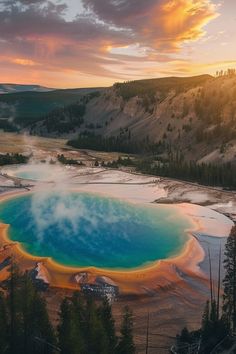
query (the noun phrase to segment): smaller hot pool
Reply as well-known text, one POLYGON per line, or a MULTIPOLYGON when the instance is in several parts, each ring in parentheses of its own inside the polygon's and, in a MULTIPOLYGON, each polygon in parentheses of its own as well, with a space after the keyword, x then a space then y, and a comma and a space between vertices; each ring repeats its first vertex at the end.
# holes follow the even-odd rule
POLYGON ((42 164, 34 164, 22 165, 12 168, 8 168, 4 170, 8 175, 18 177, 18 178, 31 180, 38 181, 42 181, 46 182, 48 181, 52 181, 65 178, 67 173, 67 171, 65 167, 57 165, 52 165, 46 164, 40 163, 42 164))

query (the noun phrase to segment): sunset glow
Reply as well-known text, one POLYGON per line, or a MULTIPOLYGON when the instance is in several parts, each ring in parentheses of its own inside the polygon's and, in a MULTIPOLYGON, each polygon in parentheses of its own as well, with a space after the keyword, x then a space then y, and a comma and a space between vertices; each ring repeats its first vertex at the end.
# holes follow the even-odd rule
POLYGON ((104 0, 71 0, 65 1, 49 0, 0 0, 0 67, 1 81, 11 83, 35 83, 51 87, 69 87, 108 86, 118 81, 167 76, 172 75, 181 76, 205 73, 213 74, 218 70, 230 66, 234 66, 236 62, 235 30, 236 26, 236 0, 124 0, 120 1, 104 0))

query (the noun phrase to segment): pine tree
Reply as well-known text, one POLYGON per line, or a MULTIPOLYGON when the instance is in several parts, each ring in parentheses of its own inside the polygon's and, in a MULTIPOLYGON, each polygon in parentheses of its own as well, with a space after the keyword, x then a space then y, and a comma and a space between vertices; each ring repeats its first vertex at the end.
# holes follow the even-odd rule
POLYGON ((4 353, 8 347, 7 338, 8 323, 7 318, 6 307, 6 303, 4 298, 2 294, 0 292, 0 353, 4 353))
POLYGON ((107 336, 109 344, 109 353, 114 353, 117 341, 116 335, 115 332, 115 322, 112 315, 112 310, 111 306, 106 298, 105 298, 100 308, 99 309, 99 315, 100 317, 107 336))
MULTIPOLYGON (((19 354, 32 354, 32 348, 35 348, 35 341, 38 338, 46 344, 43 345, 45 354, 53 354, 52 345, 55 344, 55 338, 53 329, 50 323, 45 302, 41 297, 33 284, 31 279, 27 273, 23 275, 19 274, 17 268, 13 265, 11 272, 8 301, 9 306, 10 328, 10 353, 19 354), (12 344, 12 337, 14 341, 12 344)), ((34 349, 34 353, 37 354, 37 350, 34 349)))
POLYGON ((17 314, 18 310, 18 306, 20 299, 18 298, 19 294, 18 295, 19 281, 20 277, 18 268, 16 264, 12 261, 10 268, 10 276, 8 290, 8 297, 7 302, 9 309, 9 347, 10 345, 9 352, 10 354, 14 354, 22 350, 21 346, 22 324, 21 320, 17 314))
MULTIPOLYGON (((54 353, 52 345, 55 345, 56 341, 54 330, 50 322, 45 301, 37 292, 38 291, 34 290, 31 306, 30 313, 30 335, 33 339, 36 337, 41 338, 45 342, 44 349, 44 354, 52 354, 54 353)), ((32 354, 32 350, 28 353, 32 354)))
POLYGON ((21 307, 23 326, 23 333, 22 337, 23 345, 23 353, 27 354, 29 353, 30 354, 30 351, 32 346, 32 342, 33 338, 31 336, 32 325, 31 320, 31 309, 34 295, 34 291, 33 286, 28 276, 25 274, 22 278, 22 287, 19 291, 20 293, 21 307))
MULTIPOLYGON (((60 318, 60 322, 58 328, 58 337, 55 336, 54 330, 50 322, 45 301, 36 289, 30 276, 28 273, 20 274, 15 264, 12 264, 10 270, 11 275, 8 281, 7 297, 0 293, 0 353, 13 354, 54 354, 58 339, 60 349, 62 354, 109 354, 116 353, 116 345, 117 341, 115 333, 115 325, 110 304, 106 300, 98 307, 92 299, 88 299, 87 302, 76 292, 71 299, 64 299, 61 305, 60 318)), ((130 311, 126 308, 121 331, 121 336, 117 353, 122 354, 133 354, 135 350, 132 336, 133 324, 132 315, 130 311)))
POLYGON ((134 354, 135 352, 135 348, 133 338, 133 317, 132 313, 127 306, 124 310, 123 321, 121 327, 121 336, 118 344, 116 353, 119 354, 134 354))
POLYGON ((189 349, 187 345, 186 347, 186 344, 191 344, 192 342, 192 336, 190 331, 185 327, 184 327, 180 334, 176 336, 178 349, 179 350, 178 352, 182 354, 188 354, 189 349))
POLYGON ((91 354, 110 354, 109 349, 109 343, 106 332, 103 326, 103 324, 99 316, 99 312, 96 307, 94 301, 90 298, 87 303, 87 311, 86 309, 87 314, 86 325, 87 323, 86 330, 86 336, 87 352, 91 354))
POLYGON ((204 338, 208 338, 209 334, 210 324, 210 310, 209 301, 207 301, 205 307, 202 318, 202 337, 204 338))
POLYGON ((72 323, 73 331, 76 336, 76 344, 82 354, 85 350, 84 336, 85 332, 85 324, 84 326, 85 314, 84 302, 83 300, 78 292, 75 292, 72 298, 72 315, 71 313, 72 319, 72 323))
POLYGON ((225 258, 224 265, 226 274, 224 280, 223 279, 224 291, 223 308, 224 316, 228 323, 231 328, 235 331, 236 327, 236 226, 234 226, 231 231, 230 235, 227 240, 225 248, 225 258))
POLYGON ((60 319, 60 323, 58 328, 59 338, 59 343, 61 350, 61 354, 80 354, 84 353, 83 350, 81 340, 81 335, 77 326, 76 327, 75 315, 73 311, 73 307, 71 303, 70 303, 68 299, 64 299, 61 305, 60 319))

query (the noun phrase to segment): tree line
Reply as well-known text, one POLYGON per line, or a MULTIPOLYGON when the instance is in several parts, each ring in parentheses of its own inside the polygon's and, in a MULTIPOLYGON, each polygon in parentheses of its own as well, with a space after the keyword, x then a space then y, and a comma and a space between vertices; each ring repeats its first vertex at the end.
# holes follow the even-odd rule
POLYGON ((183 92, 192 88, 200 86, 212 78, 210 75, 201 75, 199 76, 183 78, 179 77, 174 77, 142 80, 129 81, 122 83, 115 83, 114 88, 117 92, 124 100, 128 100, 135 96, 149 98, 152 100, 159 97, 160 101, 161 100, 165 99, 170 91, 174 89, 177 94, 183 92))
POLYGON ((169 150, 169 144, 164 141, 160 141, 156 143, 150 142, 148 134, 144 139, 139 141, 133 140, 131 134, 130 130, 124 131, 122 128, 119 136, 104 137, 101 135, 97 135, 93 132, 85 131, 79 134, 77 138, 68 141, 67 144, 68 145, 78 149, 86 149, 98 151, 113 152, 118 152, 130 154, 149 154, 153 155, 162 153, 169 150))
POLYGON ((224 71, 225 70, 222 70, 216 71, 216 77, 228 76, 232 77, 230 76, 235 76, 236 74, 236 69, 232 68, 228 68, 228 69, 224 71))
POLYGON ((139 142, 133 142, 127 138, 116 136, 107 137, 103 137, 100 135, 96 135, 93 133, 87 132, 83 132, 85 133, 79 135, 77 139, 69 140, 67 144, 75 148, 82 149, 87 149, 100 151, 113 152, 121 152, 134 154, 137 153, 141 153, 143 150, 143 145, 139 142))
POLYGON ((0 154, 0 166, 15 164, 24 164, 28 162, 29 158, 30 157, 21 154, 15 153, 11 153, 13 154, 6 153, 8 154, 0 154))
POLYGON ((62 302, 60 307, 58 327, 51 323, 44 298, 36 289, 29 273, 22 274, 14 263, 10 264, 10 276, 8 280, 1 284, 3 290, 0 294, 0 354, 54 354, 58 353, 65 354, 135 354, 135 349, 133 338, 133 319, 132 312, 125 307, 119 335, 117 337, 111 305, 105 298, 102 303, 97 303, 91 298, 84 297, 78 293, 74 293, 73 296, 65 298, 62 302))
MULTIPOLYGON (((155 143, 150 142, 148 136, 140 142, 134 141, 125 136, 109 137, 103 137, 88 132, 85 134, 80 134, 77 139, 68 141, 67 145, 80 149, 87 149, 110 152, 119 152, 129 154, 139 154, 140 157, 133 160, 131 165, 135 167, 139 171, 143 173, 179 179, 191 182, 196 182, 204 185, 220 187, 232 189, 236 189, 236 166, 232 163, 215 164, 209 163, 198 163, 194 161, 185 161, 183 154, 179 151, 173 152, 173 147, 168 142, 162 141, 155 143)), ((113 161, 106 166, 116 168, 120 166, 129 165, 125 159, 119 159, 119 161, 113 161)), ((226 145, 222 142, 221 151, 223 153, 226 145)), ((234 134, 230 129, 228 134, 234 134)))
POLYGON ((137 165, 137 169, 143 173, 146 173, 159 176, 166 177, 174 178, 186 181, 199 183, 203 185, 228 188, 231 189, 236 189, 236 167, 231 163, 225 163, 221 165, 210 164, 203 163, 199 164, 193 161, 188 162, 186 161, 182 161, 177 159, 172 161, 164 162, 149 160, 140 160, 137 165))
POLYGON ((68 165, 66 164, 73 165, 83 166, 85 164, 81 161, 79 161, 75 159, 65 157, 64 154, 59 154, 57 155, 57 159, 61 164, 68 165))
POLYGON ((221 165, 207 164, 205 163, 199 164, 193 161, 188 162, 183 160, 181 154, 177 155, 173 158, 156 160, 152 157, 140 158, 120 157, 116 160, 106 163, 102 162, 102 166, 110 168, 118 168, 122 166, 127 167, 127 166, 134 167, 138 171, 145 174, 155 175, 157 176, 173 178, 209 186, 222 187, 228 189, 236 189, 236 166, 231 163, 226 163, 221 165))

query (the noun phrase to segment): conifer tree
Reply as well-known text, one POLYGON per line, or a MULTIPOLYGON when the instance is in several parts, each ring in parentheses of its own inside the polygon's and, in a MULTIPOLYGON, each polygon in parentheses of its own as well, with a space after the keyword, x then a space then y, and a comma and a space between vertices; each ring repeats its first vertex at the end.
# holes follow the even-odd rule
POLYGON ((207 338, 209 335, 210 319, 210 310, 209 301, 207 301, 205 307, 202 318, 202 328, 201 326, 202 332, 202 336, 203 338, 207 338))
MULTIPOLYGON (((13 265, 11 272, 8 301, 9 306, 10 328, 10 353, 18 354, 32 354, 32 348, 35 348, 35 343, 36 339, 38 338, 46 344, 41 344, 44 348, 44 354, 53 354, 52 345, 56 343, 53 329, 50 323, 45 302, 38 293, 29 275, 28 274, 20 275, 16 267, 13 265), (12 337, 14 341, 12 344, 12 337)), ((33 353, 37 354, 35 349, 33 353)))
POLYGON ((99 314, 108 339, 109 345, 109 353, 114 353, 117 341, 116 335, 115 332, 115 322, 113 318, 111 305, 109 303, 107 299, 108 298, 105 298, 100 308, 99 309, 99 314))
POLYGON ((80 349, 80 351, 84 353, 85 347, 85 343, 84 339, 85 333, 85 320, 86 316, 85 311, 84 302, 79 293, 75 292, 73 295, 72 300, 72 317, 73 327, 76 328, 77 344, 77 345, 80 349))
POLYGON ((59 336, 59 345, 61 349, 61 354, 80 354, 84 353, 82 340, 81 337, 80 329, 77 324, 76 317, 72 303, 68 299, 64 299, 61 306, 60 318, 60 322, 58 330, 59 336))
MULTIPOLYGON (((31 338, 37 337, 42 339, 45 343, 44 350, 44 354, 54 354, 53 347, 56 343, 56 340, 54 330, 50 322, 45 301, 37 292, 34 288, 34 293, 33 295, 30 313, 30 322, 31 326, 30 333, 31 338)), ((29 354, 32 354, 32 351, 29 351, 29 354)))
POLYGON ((8 347, 7 338, 8 323, 7 318, 6 307, 6 303, 4 298, 2 294, 0 292, 0 353, 5 353, 8 347))
POLYGON ((21 321, 17 317, 17 313, 18 309, 17 309, 19 302, 18 296, 19 278, 20 280, 19 271, 17 265, 13 262, 11 262, 10 271, 10 276, 8 290, 8 295, 9 319, 9 353, 12 354, 19 352, 20 346, 20 340, 22 329, 22 325, 21 321))
POLYGON ((86 333, 87 333, 86 338, 87 336, 87 352, 91 354, 110 354, 109 349, 108 339, 97 309, 93 300, 92 299, 88 299, 87 304, 87 311, 86 309, 87 317, 86 322, 87 326, 86 333))
POLYGON ((117 354, 134 354, 135 352, 135 348, 133 338, 133 317, 132 313, 127 306, 124 310, 123 321, 121 327, 121 335, 117 348, 117 354))
POLYGON ((117 341, 115 333, 115 326, 111 307, 106 299, 99 307, 91 298, 86 301, 76 292, 71 299, 64 299, 61 305, 60 318, 58 329, 57 338, 50 322, 45 301, 35 287, 33 281, 28 273, 21 275, 14 263, 10 268, 10 277, 8 281, 7 296, 0 293, 0 353, 10 354, 54 354, 59 350, 63 354, 115 354, 117 348, 117 353, 122 354, 133 354, 135 349, 132 334, 133 326, 132 313, 127 309, 125 310, 118 349, 116 346, 117 341))
POLYGON ((34 291, 33 286, 28 276, 25 274, 22 278, 22 287, 19 291, 21 296, 19 297, 22 303, 17 305, 21 305, 23 330, 22 343, 23 341, 23 352, 26 354, 30 353, 30 352, 32 345, 33 338, 31 336, 31 330, 33 326, 32 327, 31 319, 32 321, 31 311, 34 294, 33 293, 34 291))
POLYGON ((224 291, 223 308, 224 316, 230 327, 234 332, 236 328, 236 225, 232 229, 227 241, 225 248, 225 256, 224 265, 226 274, 224 280, 223 279, 224 291))

